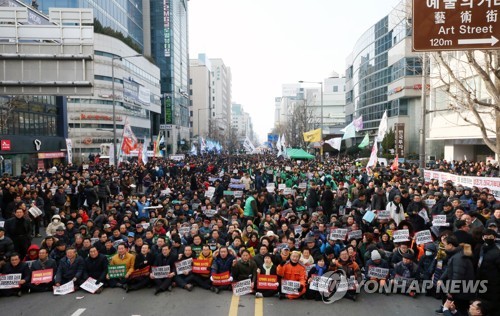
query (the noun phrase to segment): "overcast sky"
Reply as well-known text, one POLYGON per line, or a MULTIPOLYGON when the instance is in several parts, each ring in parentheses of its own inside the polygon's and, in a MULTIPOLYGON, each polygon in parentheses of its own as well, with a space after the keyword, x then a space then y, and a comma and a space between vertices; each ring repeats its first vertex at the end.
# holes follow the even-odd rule
POLYGON ((221 58, 232 70, 232 101, 243 105, 246 112, 250 113, 254 124, 254 128, 261 141, 265 141, 273 126, 274 116, 274 98, 281 96, 281 85, 287 83, 295 83, 299 80, 310 81, 323 81, 333 70, 344 75, 346 66, 346 58, 351 52, 355 43, 366 30, 390 12, 400 0, 352 0, 348 1, 334 0, 189 0, 189 46, 190 58, 197 58, 199 53, 206 53, 208 58, 221 58))

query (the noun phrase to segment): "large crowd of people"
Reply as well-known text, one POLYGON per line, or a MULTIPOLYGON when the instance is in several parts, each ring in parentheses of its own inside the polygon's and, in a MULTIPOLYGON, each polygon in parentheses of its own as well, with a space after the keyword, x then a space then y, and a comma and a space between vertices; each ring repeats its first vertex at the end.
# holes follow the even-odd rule
MULTIPOLYGON (((123 162, 118 169, 96 158, 82 165, 59 165, 46 170, 26 171, 16 178, 5 174, 0 183, 0 296, 15 296, 58 289, 71 282, 74 290, 88 290, 90 280, 95 294, 109 288, 122 288, 127 292, 142 290, 158 294, 165 291, 192 290, 196 287, 216 293, 231 289, 233 284, 250 279, 252 292, 259 297, 299 298, 321 300, 326 294, 318 288, 317 279, 329 272, 342 271, 350 281, 344 298, 356 300, 361 282, 369 280, 381 286, 405 280, 428 281, 433 285, 425 294, 438 298, 439 314, 465 315, 473 309, 473 315, 498 315, 500 292, 500 249, 498 235, 500 220, 500 204, 489 188, 468 187, 421 178, 415 165, 400 170, 380 165, 372 169, 363 167, 350 158, 303 161, 290 160, 268 155, 204 155, 186 157, 179 162, 155 157, 145 165, 137 162, 123 162), (487 281, 487 291, 468 293, 462 290, 446 293, 439 291, 440 285, 451 280, 487 281), (429 230, 432 240, 419 244, 416 234, 429 230), (393 240, 406 230, 409 234, 406 241, 393 240), (444 219, 438 226, 433 217, 444 219)), ((496 177, 498 168, 490 164, 454 162, 454 172, 496 177)), ((409 290, 400 293, 414 297, 424 294, 409 290)), ((441 164, 440 170, 450 170, 449 164, 441 164)))

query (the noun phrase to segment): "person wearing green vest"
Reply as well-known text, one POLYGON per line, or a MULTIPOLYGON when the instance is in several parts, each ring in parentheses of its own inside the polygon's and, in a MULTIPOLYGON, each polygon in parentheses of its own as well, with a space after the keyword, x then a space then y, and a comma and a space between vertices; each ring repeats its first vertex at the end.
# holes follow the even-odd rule
POLYGON ((245 224, 249 220, 253 221, 258 212, 257 205, 257 200, 258 192, 256 191, 252 191, 250 196, 246 199, 244 207, 244 213, 243 215, 245 220, 245 224))

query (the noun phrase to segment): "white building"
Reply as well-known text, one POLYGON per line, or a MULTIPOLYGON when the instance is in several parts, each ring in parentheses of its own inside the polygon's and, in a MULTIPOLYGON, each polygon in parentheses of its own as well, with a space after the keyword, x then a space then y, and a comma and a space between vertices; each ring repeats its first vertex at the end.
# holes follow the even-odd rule
POLYGON ((243 106, 240 104, 232 103, 232 114, 231 121, 232 119, 231 127, 236 133, 239 142, 243 142, 247 137, 251 140, 253 140, 253 126, 251 118, 249 114, 245 112, 243 106))
POLYGON ((190 64, 191 94, 190 92, 191 102, 191 107, 190 111, 192 136, 201 136, 205 138, 209 137, 210 133, 210 118, 215 115, 215 110, 212 104, 216 103, 211 99, 215 94, 215 90, 212 84, 213 81, 210 62, 204 54, 199 54, 198 59, 191 59, 190 64))
POLYGON ((161 114, 160 101, 160 69, 143 56, 134 57, 139 54, 121 41, 112 37, 95 33, 94 38, 94 92, 92 96, 72 96, 68 97, 69 136, 72 140, 75 154, 87 156, 89 152, 99 152, 101 143, 113 143, 113 90, 112 77, 114 71, 114 91, 116 112, 115 119, 117 131, 117 145, 121 144, 123 127, 125 122, 129 123, 138 139, 146 137, 149 142, 151 138, 151 125, 150 116, 152 112, 161 114))
POLYGON ((211 134, 222 139, 227 135, 231 120, 232 85, 231 69, 225 65, 222 59, 216 58, 218 59, 210 59, 210 63, 212 67, 212 108, 216 111, 212 111, 212 115, 210 118, 210 124, 215 130, 211 130, 211 134))

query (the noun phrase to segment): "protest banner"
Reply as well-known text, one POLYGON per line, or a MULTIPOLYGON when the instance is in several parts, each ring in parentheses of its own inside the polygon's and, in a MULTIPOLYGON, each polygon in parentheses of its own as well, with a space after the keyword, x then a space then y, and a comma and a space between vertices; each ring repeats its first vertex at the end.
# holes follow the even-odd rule
POLYGON ((208 188, 205 193, 205 197, 207 197, 211 199, 212 198, 213 198, 215 191, 215 187, 211 187, 212 186, 208 187, 208 188))
POLYGON ((36 218, 43 214, 43 212, 37 207, 33 205, 28 211, 34 218, 36 218))
POLYGON ((279 285, 277 275, 270 275, 258 274, 257 277, 257 289, 262 290, 277 290, 279 285))
POLYGON ((283 189, 283 194, 286 195, 294 195, 294 190, 293 192, 292 188, 287 188, 283 189))
POLYGON ((433 226, 442 227, 449 226, 449 223, 447 223, 446 215, 434 215, 433 217, 432 224, 433 226))
POLYGON ((433 242, 432 236, 430 230, 424 230, 416 233, 415 236, 416 244, 419 245, 433 242))
POLYGON ((307 183, 305 182, 301 182, 303 183, 299 183, 298 188, 301 189, 306 189, 307 187, 307 183))
POLYGON ((309 289, 317 291, 325 292, 329 292, 329 287, 333 280, 328 277, 313 275, 312 276, 312 280, 310 284, 309 289))
POLYGON ((407 229, 402 229, 400 230, 395 230, 393 233, 393 242, 397 243, 400 242, 405 242, 410 240, 409 234, 409 230, 407 229))
POLYGON ((377 216, 378 220, 387 220, 391 219, 390 212, 391 211, 385 210, 378 210, 377 212, 377 216))
POLYGON ((0 275, 0 289, 7 289, 18 288, 20 287, 19 282, 22 278, 22 274, 18 273, 14 274, 6 274, 0 275))
POLYGON ((32 272, 31 281, 32 284, 39 284, 48 283, 52 282, 53 278, 53 269, 46 269, 44 270, 40 270, 34 271, 32 272))
POLYGON ((236 296, 240 296, 251 293, 252 291, 251 279, 246 279, 241 281, 240 281, 233 284, 232 286, 233 290, 233 294, 236 296))
POLYGON ((94 294, 99 288, 103 286, 103 282, 96 284, 96 280, 90 277, 85 281, 85 282, 81 284, 80 288, 84 289, 85 290, 90 293, 94 294))
POLYGON ((193 264, 192 271, 193 273, 202 274, 206 274, 210 272, 210 260, 208 259, 193 259, 193 264))
POLYGON ((181 226, 178 231, 180 236, 184 236, 190 233, 190 227, 188 226, 181 226))
POLYGON ((385 268, 382 268, 373 266, 369 266, 368 273, 368 277, 373 278, 380 279, 386 279, 389 273, 389 269, 385 268))
POLYGON ((286 188, 286 184, 282 183, 280 184, 278 184, 278 191, 284 190, 286 188))
POLYGON ((273 183, 268 183, 266 187, 266 189, 269 193, 273 193, 275 190, 275 184, 273 183))
POLYGON ((231 178, 230 181, 230 183, 234 183, 239 184, 241 181, 241 179, 231 178))
POLYGON ((223 286, 231 284, 230 277, 230 272, 228 271, 223 273, 217 274, 212 274, 212 284, 216 286, 223 286))
POLYGON ((167 278, 168 274, 170 274, 170 266, 153 266, 151 269, 152 275, 154 279, 158 279, 167 278))
POLYGON ((301 225, 295 225, 294 228, 294 233, 295 235, 299 234, 299 236, 302 232, 302 230, 303 230, 301 225))
POLYGON ((229 184, 229 186, 228 187, 232 189, 244 190, 245 188, 245 184, 229 184))
POLYGON ((396 274, 394 278, 394 282, 399 285, 402 285, 406 287, 406 286, 410 286, 415 280, 414 278, 407 278, 400 275, 396 274))
POLYGON ((335 228, 337 229, 332 230, 330 234, 330 239, 333 240, 344 240, 349 230, 345 229, 335 228))
POLYGON ((207 217, 211 217, 215 216, 218 212, 216 209, 205 209, 203 212, 207 217))
POLYGON ((288 280, 282 280, 281 289, 281 293, 286 294, 290 294, 294 295, 299 294, 300 282, 296 281, 288 280))
POLYGON ((234 191, 234 197, 237 198, 242 198, 243 196, 243 191, 239 190, 238 191, 234 191))
POLYGON ((193 259, 191 258, 189 258, 175 263, 176 271, 176 272, 178 275, 183 274, 186 272, 191 272, 192 270, 193 259))
POLYGON ((69 282, 68 282, 59 286, 55 286, 53 289, 53 294, 56 295, 65 295, 71 293, 75 291, 74 287, 74 283, 75 282, 71 281, 69 282))
POLYGON ((141 269, 138 269, 134 270, 130 276, 130 279, 147 276, 149 276, 150 272, 150 267, 149 265, 141 269))
POLYGON ((108 268, 108 274, 110 279, 117 278, 121 278, 125 277, 127 271, 126 269, 126 265, 124 264, 120 265, 109 265, 108 268))
POLYGON ((350 232, 349 231, 348 236, 349 241, 350 239, 354 239, 359 240, 357 239, 362 239, 362 231, 360 230, 355 230, 350 232))

